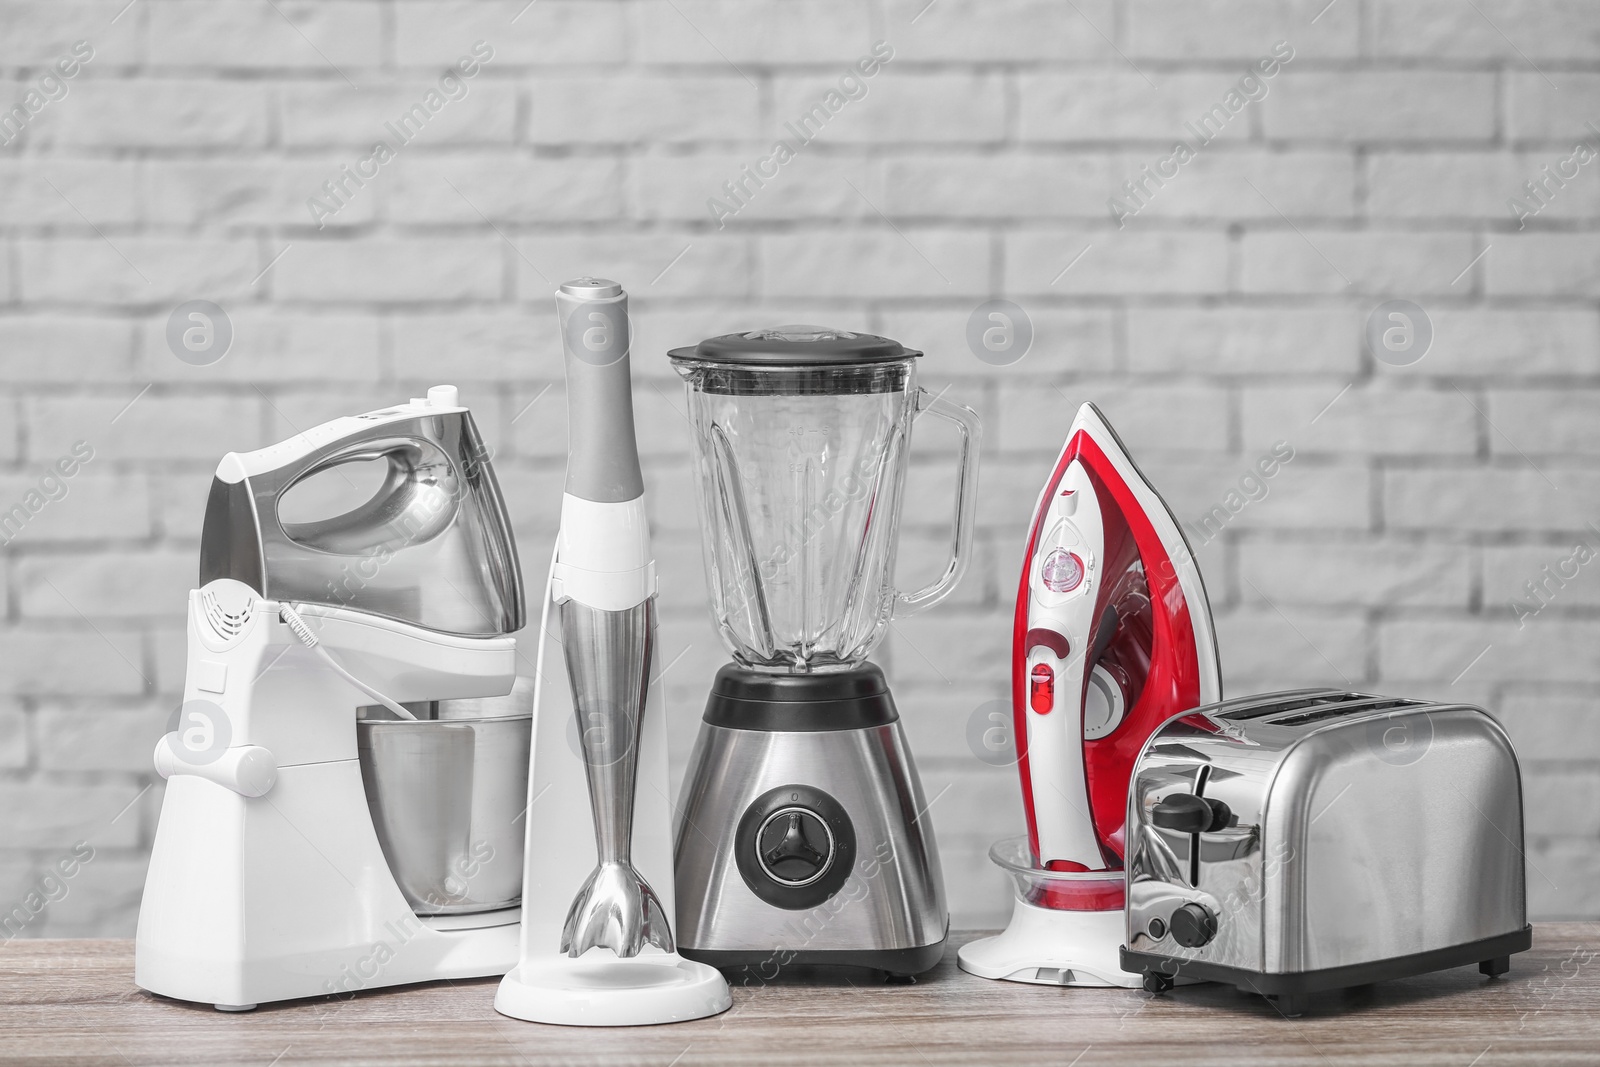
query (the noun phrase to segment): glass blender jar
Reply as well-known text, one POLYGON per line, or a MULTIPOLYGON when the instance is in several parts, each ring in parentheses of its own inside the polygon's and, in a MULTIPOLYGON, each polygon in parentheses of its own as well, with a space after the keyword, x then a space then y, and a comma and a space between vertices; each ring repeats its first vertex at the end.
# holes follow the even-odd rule
POLYGON ((866 883, 833 911, 827 927, 792 950, 802 962, 857 964, 901 974, 915 974, 938 962, 946 926, 942 880, 919 782, 883 672, 867 660, 893 619, 929 607, 950 593, 967 566, 975 509, 979 422, 975 413, 916 386, 916 352, 886 338, 811 326, 785 326, 718 337, 668 354, 686 386, 706 572, 713 619, 734 661, 717 672, 683 794, 677 847, 679 951, 719 966, 739 966, 794 937, 794 912, 828 904, 854 878, 866 883), (912 426, 923 411, 950 421, 959 431, 950 560, 936 581, 909 594, 895 589, 893 577, 912 426))

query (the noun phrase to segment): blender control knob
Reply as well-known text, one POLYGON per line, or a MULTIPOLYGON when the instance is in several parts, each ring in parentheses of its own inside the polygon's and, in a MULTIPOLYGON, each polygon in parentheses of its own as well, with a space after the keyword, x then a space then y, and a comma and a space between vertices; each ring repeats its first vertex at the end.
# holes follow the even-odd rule
POLYGON ((1217 935, 1218 921, 1214 913, 1199 903, 1187 903, 1176 909, 1170 919, 1170 931, 1177 943, 1188 948, 1198 948, 1210 942, 1217 935))
POLYGON ((767 817, 757 836, 756 847, 760 864, 765 873, 774 880, 786 886, 805 886, 822 877, 831 865, 834 851, 833 835, 824 819, 815 812, 803 807, 796 806, 781 809, 767 817))

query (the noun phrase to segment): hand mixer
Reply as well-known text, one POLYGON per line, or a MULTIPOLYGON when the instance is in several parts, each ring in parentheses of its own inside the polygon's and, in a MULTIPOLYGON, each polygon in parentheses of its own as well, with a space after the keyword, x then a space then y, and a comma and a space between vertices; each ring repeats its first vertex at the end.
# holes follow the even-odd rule
POLYGON ((561 525, 542 611, 541 636, 562 645, 562 657, 547 657, 541 643, 527 827, 527 859, 520 963, 503 979, 494 1003, 498 1012, 524 1020, 579 1025, 637 1025, 701 1018, 727 1009, 731 1003, 726 982, 714 968, 679 957, 669 923, 672 883, 663 707, 650 677, 656 649, 656 577, 633 423, 628 298, 616 282, 586 277, 562 284, 556 296, 564 345, 570 442, 561 525), (592 815, 592 837, 571 813, 586 795, 592 815), (566 744, 566 731, 576 715, 579 744, 566 744), (636 797, 648 798, 636 819, 636 797))
POLYGON ((406 983, 504 973, 515 961, 522 843, 515 821, 525 800, 529 716, 435 718, 441 701, 506 695, 515 681, 515 632, 523 625, 524 603, 509 520, 483 442, 455 387, 441 386, 406 404, 338 419, 256 452, 226 454, 211 485, 202 535, 199 587, 189 594, 187 663, 182 723, 157 744, 156 767, 168 780, 138 922, 134 980, 152 992, 238 1011, 266 1002, 406 983), (284 518, 302 488, 369 463, 382 468, 378 487, 356 507, 309 522, 284 518))
POLYGON ((1017 597, 1013 639, 1013 708, 1028 836, 996 843, 990 855, 1012 878, 1016 891, 1013 918, 1003 934, 969 943, 959 951, 960 967, 982 977, 1054 985, 1135 987, 1141 979, 1119 967, 1126 887, 1123 863, 1129 777, 1145 740, 1172 715, 1221 698, 1220 669, 1210 609, 1198 567, 1176 520, 1097 408, 1087 403, 1080 408, 1055 467, 1036 504, 1017 597))

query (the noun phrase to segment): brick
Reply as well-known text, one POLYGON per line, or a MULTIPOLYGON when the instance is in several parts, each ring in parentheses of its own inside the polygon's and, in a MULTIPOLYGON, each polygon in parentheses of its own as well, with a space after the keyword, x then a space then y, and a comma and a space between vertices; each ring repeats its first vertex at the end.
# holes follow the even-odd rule
POLYGON ((949 377, 979 375, 992 380, 1026 379, 1064 373, 1106 374, 1112 370, 1114 321, 1111 311, 1054 307, 1027 300, 1020 303, 1033 329, 1033 343, 1019 362, 1003 368, 981 362, 973 352, 967 340, 968 322, 984 301, 974 299, 958 309, 913 309, 884 311, 878 331, 924 353, 918 364, 923 385, 939 388, 949 377))
MULTIPOLYGON (((642 355, 634 361, 636 368, 643 359, 660 360, 664 346, 649 339, 649 309, 643 306, 647 300, 667 300, 688 295, 698 299, 748 295, 753 267, 745 238, 732 235, 655 232, 628 234, 604 233, 542 236, 518 242, 531 263, 514 255, 520 299, 534 302, 538 316, 554 338, 553 301, 553 292, 564 280, 589 274, 618 280, 640 303, 632 350, 642 355)), ((728 332, 726 311, 708 319, 718 323, 717 333, 728 332)), ((673 337, 672 345, 698 342, 699 337, 673 337)), ((660 365, 663 376, 669 369, 660 365)), ((630 316, 636 315, 630 302, 630 316)))
POLYGON ((1542 544, 1491 546, 1483 548, 1483 602, 1493 610, 1511 613, 1518 621, 1520 631, 1570 611, 1600 605, 1600 567, 1592 567, 1600 537, 1593 529, 1583 529, 1562 541, 1542 544))
POLYGON ((31 226, 51 224, 82 228, 85 217, 99 225, 132 223, 139 219, 137 164, 129 161, 23 158, 0 159, 0 224, 31 226))
POLYGON ((77 474, 66 481, 67 495, 53 502, 45 498, 40 484, 46 461, 53 463, 59 455, 51 454, 21 473, 0 476, 0 520, 10 515, 14 506, 27 504, 30 491, 41 495, 32 502, 40 506, 19 529, 15 524, 0 527, 7 544, 20 546, 108 538, 135 539, 148 536, 150 529, 150 495, 146 476, 140 472, 111 473, 104 462, 105 452, 96 452, 102 467, 80 467, 77 474))
MULTIPOLYGON (((463 386, 469 382, 488 384, 506 381, 555 380, 563 376, 558 327, 553 317, 553 300, 550 317, 487 310, 406 316, 393 320, 394 372, 400 378, 436 377, 442 373, 463 386)), ((516 404, 512 411, 520 411, 523 401, 516 404)))
MULTIPOLYGON (((564 466, 539 469, 497 465, 496 473, 519 539, 533 533, 552 534, 559 529, 559 505, 565 482, 564 466)), ((542 556, 534 555, 524 546, 520 554, 527 553, 523 563, 528 576, 539 575, 548 568, 548 553, 542 556)), ((647 504, 655 502, 647 490, 647 504)))
POLYGON ((1415 296, 1452 293, 1451 282, 1477 253, 1470 234, 1358 233, 1301 229, 1246 232, 1240 246, 1242 265, 1239 286, 1245 293, 1284 293, 1295 294, 1359 292, 1382 294, 1403 293, 1415 296))
POLYGON ((1524 63, 1539 59, 1586 59, 1600 40, 1600 14, 1590 5, 1569 0, 1476 0, 1478 9, 1444 0, 1382 0, 1371 8, 1369 38, 1375 55, 1439 58, 1501 59, 1524 63))
POLYGON ((54 0, 8 0, 0 10, 0 17, 6 25, 6 33, 0 44, 0 66, 42 67, 70 54, 73 44, 80 40, 89 40, 96 52, 91 64, 111 65, 111 58, 123 63, 132 61, 133 32, 130 20, 123 20, 114 26, 109 24, 109 15, 103 3, 54 0), (106 51, 107 44, 113 46, 109 56, 106 51))
POLYGON ((140 327, 138 376, 144 381, 194 383, 261 383, 307 381, 369 382, 379 378, 379 320, 374 316, 316 313, 237 305, 227 310, 233 329, 233 344, 221 361, 199 368, 176 358, 166 342, 166 315, 145 320, 140 327))
POLYGON ((271 97, 259 84, 197 79, 84 80, 74 87, 70 96, 40 116, 40 121, 29 127, 29 141, 34 147, 65 148, 248 148, 265 146, 268 133, 268 115, 271 97))
POLYGON ((117 820, 117 815, 139 793, 139 787, 128 781, 90 785, 35 781, 26 782, 0 781, 0 806, 12 814, 0 831, 0 847, 46 849, 66 852, 76 841, 87 841, 97 852, 103 848, 130 847, 138 843, 139 821, 130 813, 117 820))
POLYGON ((1061 295, 1196 294, 1217 293, 1227 290, 1228 249, 1226 236, 1219 233, 1175 232, 1050 229, 1037 226, 1007 235, 1004 260, 1006 287, 1012 293, 1061 295))
MULTIPOLYGON (((49 906, 43 916, 42 935, 50 938, 131 937, 136 932, 138 911, 148 865, 145 856, 97 855, 95 859, 82 867, 68 885, 67 896, 49 906)), ((123 821, 134 818, 131 812, 123 821)))
POLYGON ((56 627, 0 630, 0 648, 14 665, 2 682, 6 692, 21 695, 137 695, 146 691, 139 633, 101 623, 92 629, 79 623, 66 628, 56 627))
POLYGON ((1547 530, 1580 531, 1600 507, 1600 476, 1589 470, 1545 464, 1536 470, 1519 461, 1515 466, 1501 468, 1391 469, 1383 477, 1383 510, 1389 525, 1403 529, 1510 531, 1547 530))
POLYGON ((1005 138, 1005 96, 1003 80, 996 74, 925 73, 890 68, 863 82, 867 94, 851 101, 838 94, 847 74, 778 78, 774 84, 776 135, 792 145, 815 138, 823 144, 864 143, 876 146, 887 143, 973 142, 999 142, 1005 138), (815 108, 827 114, 835 105, 823 106, 830 92, 839 103, 836 112, 823 123, 815 108), (807 115, 816 116, 809 123, 802 121, 807 115))
POLYGON ((13 461, 19 459, 22 453, 22 426, 17 405, 13 402, 0 403, 0 459, 13 461))
POLYGON ((658 151, 637 156, 631 169, 630 198, 641 218, 713 223, 719 230, 742 227, 753 221, 813 219, 835 222, 842 219, 877 219, 874 205, 890 214, 907 214, 888 203, 877 168, 852 154, 821 154, 815 146, 801 151, 764 180, 758 170, 774 171, 771 145, 758 150, 702 152, 687 155, 658 151), (737 198, 727 191, 727 184, 735 184, 737 198))
MULTIPOLYGON (((355 161, 331 155, 318 161, 274 160, 268 166, 259 161, 211 160, 154 160, 145 164, 144 179, 148 189, 146 216, 152 222, 177 225, 238 226, 305 226, 344 227, 369 223, 375 218, 376 197, 368 190, 355 190, 336 214, 312 213, 306 202, 315 197, 328 207, 336 207, 322 188, 323 183, 340 178, 339 167, 355 161)), ((274 241, 275 250, 288 242, 274 241)))
POLYGON ((435 302, 496 299, 501 297, 506 254, 504 247, 495 237, 303 242, 273 268, 273 291, 280 300, 333 301, 435 302))
POLYGON ((1563 620, 1559 625, 1531 624, 1519 633, 1508 611, 1494 616, 1395 620, 1380 623, 1377 644, 1384 680, 1429 679, 1451 681, 1459 676, 1479 684, 1490 681, 1593 682, 1600 679, 1600 660, 1595 653, 1600 624, 1592 620, 1563 620))
POLYGON ((444 96, 436 78, 410 78, 402 85, 353 89, 346 84, 291 85, 282 90, 282 142, 291 147, 339 146, 349 151, 351 167, 373 155, 374 144, 384 142, 397 157, 420 149, 471 144, 510 144, 515 134, 517 91, 512 85, 487 81, 481 77, 464 83, 466 95, 444 96), (413 116, 405 126, 401 121, 418 104, 427 109, 427 93, 434 92, 444 103, 424 122, 413 116))
POLYGON ((1367 630, 1360 616, 1309 611, 1303 608, 1281 611, 1270 606, 1256 606, 1217 613, 1216 622, 1221 659, 1228 678, 1269 678, 1288 680, 1299 686, 1327 685, 1343 688, 1357 688, 1367 677, 1367 630))
POLYGON ((70 704, 49 703, 39 709, 36 716, 40 741, 39 768, 51 771, 101 771, 143 774, 150 772, 152 754, 156 741, 166 732, 177 705, 161 701, 128 706, 86 708, 70 704))
MULTIPOLYGON (((1540 204, 1523 190, 1524 183, 1543 178, 1540 168, 1547 165, 1554 169, 1570 153, 1555 151, 1512 153, 1505 152, 1379 153, 1368 158, 1367 209, 1372 218, 1517 220, 1521 217, 1507 205, 1514 197, 1537 209, 1540 204)), ((1600 214, 1600 183, 1585 179, 1582 172, 1563 189, 1550 184, 1549 206, 1537 211, 1537 220, 1590 218, 1600 214)))
MULTIPOLYGON (((1020 76, 1019 136, 1022 141, 1077 141, 1152 140, 1167 148, 1180 139, 1194 148, 1198 137, 1184 125, 1191 122, 1211 140, 1236 141, 1247 139, 1259 105, 1248 104, 1224 124, 1215 119, 1206 127, 1200 122, 1212 106, 1220 106, 1241 75, 1230 73, 1159 73, 1150 83, 1137 72, 1118 67, 1069 73, 1025 73, 1020 76)), ((1266 101, 1279 91, 1280 79, 1275 79, 1266 101)))
POLYGON ((303 69, 346 72, 380 63, 380 13, 374 4, 359 2, 285 2, 219 5, 205 0, 170 0, 149 7, 147 36, 150 63, 163 66, 247 69, 303 69))
POLYGON ((980 154, 965 152, 898 154, 885 161, 884 193, 878 204, 891 216, 950 216, 970 218, 1053 218, 1102 219, 1108 216, 1105 202, 1132 164, 1130 160, 1105 154, 1071 152, 980 154))
POLYGON ((453 67, 480 40, 494 50, 487 68, 493 70, 519 65, 586 63, 618 63, 626 59, 623 43, 626 39, 625 4, 595 0, 584 2, 545 2, 528 5, 527 0, 504 0, 500 2, 435 2, 398 4, 395 11, 395 50, 401 66, 453 67))
POLYGON ((1507 136, 1515 142, 1546 142, 1568 148, 1577 141, 1595 142, 1597 136, 1586 124, 1597 119, 1591 103, 1600 91, 1600 73, 1561 71, 1555 75, 1555 89, 1540 73, 1515 70, 1507 72, 1507 136))
POLYGON ((1338 139, 1357 143, 1486 140, 1496 133, 1496 78, 1490 73, 1411 70, 1405 71, 1322 71, 1293 69, 1275 81, 1272 94, 1262 103, 1266 135, 1274 139, 1338 139))
POLYGON ((989 241, 985 235, 956 230, 901 226, 898 233, 886 227, 843 232, 814 232, 765 236, 759 239, 762 290, 770 296, 816 296, 862 298, 902 296, 980 294, 989 289, 989 241))
POLYGON ((603 75, 573 75, 531 78, 530 139, 535 143, 625 143, 747 140, 765 132, 760 125, 759 93, 737 73, 664 75, 629 72, 603 75))
MULTIPOLYGON (((282 441, 337 418, 375 410, 407 399, 391 385, 368 382, 335 387, 326 386, 316 389, 295 389, 273 390, 262 399, 266 414, 266 442, 282 441)), ((473 399, 470 392, 464 400, 470 404, 473 399)), ((370 488, 376 492, 377 484, 375 480, 370 488)))
POLYGON ((395 159, 389 181, 384 186, 390 218, 411 224, 449 223, 480 227, 486 218, 497 223, 554 222, 620 218, 623 212, 624 181, 622 164, 615 159, 577 156, 535 159, 499 154, 459 152, 444 158, 415 155, 395 159))
POLYGON ((51 555, 27 555, 16 562, 12 580, 13 597, 22 618, 76 620, 79 610, 96 618, 145 618, 170 615, 182 609, 184 591, 194 580, 195 560, 191 551, 98 551, 91 554, 51 555))
POLYGON ((638 62, 657 64, 693 64, 706 67, 784 63, 835 64, 842 71, 870 52, 874 29, 870 10, 846 0, 796 0, 792 2, 747 3, 742 0, 687 0, 671 3, 655 1, 630 5, 635 58, 638 62))
POLYGON ((1593 837, 1600 832, 1600 772, 1591 770, 1578 772, 1544 771, 1525 782, 1525 818, 1529 833, 1593 837))
POLYGON ((946 686, 919 661, 920 670, 900 669, 890 683, 902 712, 902 723, 919 765, 937 761, 955 768, 988 768, 978 754, 991 759, 1003 758, 1012 740, 1009 678, 986 683, 955 681, 946 686), (969 722, 977 731, 976 746, 968 743, 969 722), (1000 721, 990 717, 997 712, 1003 716, 1000 721))
POLYGON ((1356 542, 1327 540, 1265 541, 1251 538, 1239 548, 1240 594, 1246 604, 1272 603, 1285 606, 1388 608, 1417 606, 1467 608, 1472 582, 1472 556, 1467 547, 1392 541, 1356 542))
POLYGON ((1512 739, 1520 759, 1524 761, 1547 760, 1600 760, 1600 732, 1588 727, 1598 701, 1593 690, 1580 693, 1557 691, 1553 692, 1546 686, 1534 685, 1529 687, 1507 686, 1499 717, 1512 739))
POLYGON ((1359 54, 1359 9, 1354 5, 1327 6, 1328 0, 1205 0, 1196 4, 1179 0, 1135 0, 1127 6, 1127 52, 1134 57, 1215 61, 1229 58, 1244 64, 1273 56, 1273 48, 1281 42, 1292 46, 1290 65, 1304 59, 1353 58, 1359 54))
POLYGON ((1435 332, 1434 352, 1413 369, 1418 373, 1448 375, 1486 375, 1530 378, 1553 375, 1592 375, 1600 370, 1600 317, 1591 309, 1540 308, 1527 310, 1502 308, 1435 306, 1428 310, 1435 332))
POLYGON ((1487 414, 1495 430, 1489 437, 1490 450, 1509 459, 1521 454, 1579 455, 1592 457, 1600 454, 1600 429, 1594 417, 1595 405, 1600 402, 1600 389, 1568 387, 1558 389, 1496 390, 1490 393, 1487 414))
POLYGON ((1203 372, 1208 374, 1271 375, 1354 375, 1359 368, 1363 310, 1277 307, 1271 309, 1138 307, 1127 314, 1128 369, 1134 373, 1203 372))
POLYGON ((1525 294, 1541 296, 1577 296, 1592 297, 1600 293, 1600 253, 1586 234, 1528 233, 1498 237, 1492 250, 1484 261, 1487 291, 1492 294, 1525 294))
POLYGON ((1193 384, 1135 384, 1122 381, 1076 381, 1067 386, 1043 387, 1029 383, 1001 383, 999 394, 999 417, 989 436, 990 447, 1005 450, 1059 450, 1082 403, 1092 398, 1137 457, 1162 450, 1186 455, 1198 452, 1222 452, 1228 450, 1228 405, 1226 393, 1216 386, 1193 384))
POLYGON ((1122 204, 1115 213, 1107 203, 1106 215, 1123 223, 1119 228, 1147 225, 1153 219, 1217 218, 1229 220, 1252 218, 1278 223, 1281 213, 1298 218, 1351 218, 1355 211, 1355 160, 1344 152, 1293 152, 1221 151, 1199 154, 1158 187, 1146 176, 1145 165, 1160 179, 1161 162, 1171 150, 1158 150, 1145 155, 1125 154, 1113 188, 1105 190, 1105 198, 1116 196, 1122 204), (1132 182, 1145 190, 1136 198, 1128 195, 1124 182, 1132 182), (1132 218, 1123 216, 1136 208, 1132 218))
POLYGON ((1528 862, 1527 885, 1529 918, 1536 921, 1581 918, 1600 913, 1600 861, 1589 839, 1567 840, 1535 837, 1528 842, 1527 855, 1528 862))
POLYGON ((1246 451, 1265 449, 1282 439, 1298 452, 1312 454, 1473 455, 1477 446, 1477 412, 1456 390, 1398 389, 1365 384, 1342 393, 1331 384, 1312 386, 1276 386, 1245 389, 1241 397, 1242 437, 1246 451))
MULTIPOLYGON (((19 770, 27 766, 29 758, 29 736, 28 718, 19 706, 0 707, 0 769, 19 770)), ((3 888, 3 876, 0 876, 0 888, 3 888)))
POLYGON ((892 36, 897 61, 1012 62, 1035 60, 1054 62, 1085 59, 1116 60, 1116 55, 1106 37, 1114 34, 1115 18, 1112 0, 1085 0, 1074 5, 1077 10, 1044 0, 940 0, 913 21, 895 24, 892 36))
POLYGON ((1217 533, 1264 529, 1365 530, 1371 527, 1370 474, 1365 466, 1346 462, 1330 463, 1313 456, 1296 457, 1268 481, 1269 495, 1251 502, 1251 488, 1260 478, 1256 454, 1220 457, 1205 463, 1189 462, 1157 454, 1146 460, 1137 456, 1147 477, 1159 489, 1193 541, 1204 542, 1215 538, 1217 533), (1216 515, 1217 507, 1229 514, 1225 523, 1216 515))
POLYGON ((114 237, 31 239, 18 242, 19 279, 24 299, 111 305, 172 305, 194 299, 209 299, 220 302, 249 293, 249 282, 260 270, 253 242, 148 237, 119 234, 114 237))
POLYGON ((885 643, 898 674, 914 673, 923 678, 949 684, 1002 683, 1010 676, 1010 629, 998 615, 972 617, 946 608, 923 615, 893 621, 885 643))
POLYGON ((12 383, 68 383, 131 380, 132 332, 126 322, 116 319, 74 315, 35 315, 0 316, 0 380, 12 383))
POLYGON ((24 402, 30 435, 29 456, 47 463, 68 451, 77 439, 87 440, 96 452, 93 463, 110 465, 133 459, 192 459, 212 461, 229 448, 241 451, 261 447, 259 416, 261 402, 258 394, 208 397, 202 402, 191 396, 163 395, 154 390, 136 399, 131 396, 33 397, 24 402))

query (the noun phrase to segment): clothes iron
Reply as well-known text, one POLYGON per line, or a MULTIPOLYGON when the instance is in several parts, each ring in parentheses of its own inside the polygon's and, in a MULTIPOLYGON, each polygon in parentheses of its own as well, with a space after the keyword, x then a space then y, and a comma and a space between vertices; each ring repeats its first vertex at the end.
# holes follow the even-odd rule
POLYGON ((507 695, 516 681, 514 632, 523 625, 524 601, 509 520, 480 432, 450 385, 403 405, 338 419, 256 452, 226 454, 212 483, 203 527, 198 588, 189 593, 184 703, 177 728, 157 743, 155 764, 167 783, 138 921, 134 981, 154 993, 239 1011, 267 1002, 424 981, 501 974, 515 963, 522 841, 514 822, 525 800, 529 715, 489 716, 438 702, 507 695), (288 521, 283 504, 319 477, 347 478, 362 463, 381 466, 379 485, 365 502, 324 519, 288 521))
POLYGON ((959 966, 982 977, 1054 985, 1135 987, 1142 980, 1120 967, 1126 887, 1124 864, 1129 777, 1145 741, 1169 717, 1222 696, 1217 648, 1206 591, 1181 527, 1094 404, 1083 404, 1035 508, 1015 610, 1012 682, 1015 733, 1028 835, 996 843, 990 857, 1010 875, 1015 891, 1013 916, 1006 932, 962 946, 959 966))
POLYGON ((583 278, 562 284, 556 296, 563 340, 569 416, 569 459, 558 540, 542 603, 526 838, 522 933, 518 962, 499 986, 494 1005, 501 1014, 530 1021, 576 1025, 643 1025, 703 1018, 732 1006, 727 983, 714 968, 678 956, 669 920, 673 910, 666 741, 660 687, 652 684, 656 661, 656 576, 634 431, 627 295, 611 280, 583 278), (587 799, 593 830, 577 815, 587 799), (553 641, 561 655, 546 655, 553 641), (575 724, 576 745, 566 740, 575 724))
POLYGON ((885 674, 867 659, 894 619, 931 606, 953 591, 970 557, 980 423, 976 413, 917 387, 917 353, 890 339, 811 326, 784 326, 711 339, 668 353, 686 386, 708 586, 714 619, 733 660, 714 679, 683 787, 676 841, 678 916, 682 952, 750 981, 765 982, 788 963, 856 966, 906 977, 928 970, 942 957, 948 922, 942 875, 928 806, 885 674), (923 589, 901 593, 892 581, 913 423, 922 412, 952 422, 960 436, 953 493, 951 555, 941 574, 923 589))

